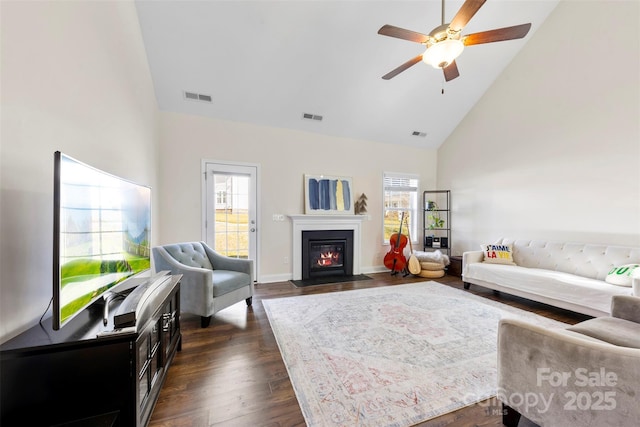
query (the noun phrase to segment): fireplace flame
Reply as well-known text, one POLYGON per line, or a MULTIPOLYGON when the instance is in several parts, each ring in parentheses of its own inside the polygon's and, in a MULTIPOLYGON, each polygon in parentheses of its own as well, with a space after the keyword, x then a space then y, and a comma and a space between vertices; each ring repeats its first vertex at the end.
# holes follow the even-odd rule
POLYGON ((329 251, 328 252, 324 252, 320 254, 320 258, 317 260, 317 264, 324 267, 327 266, 331 266, 331 265, 339 260, 339 252, 329 251))

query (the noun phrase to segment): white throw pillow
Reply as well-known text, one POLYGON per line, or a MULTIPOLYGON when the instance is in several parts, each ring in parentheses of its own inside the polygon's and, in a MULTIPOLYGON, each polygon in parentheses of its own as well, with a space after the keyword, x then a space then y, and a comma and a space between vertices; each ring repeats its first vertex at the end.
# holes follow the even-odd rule
POLYGON ((516 265, 513 259, 513 244, 484 244, 480 246, 484 253, 484 262, 497 264, 516 265))
POLYGON ((608 283, 621 286, 630 287, 632 286, 632 276, 635 270, 640 267, 640 264, 628 264, 614 267, 613 267, 604 280, 608 283))

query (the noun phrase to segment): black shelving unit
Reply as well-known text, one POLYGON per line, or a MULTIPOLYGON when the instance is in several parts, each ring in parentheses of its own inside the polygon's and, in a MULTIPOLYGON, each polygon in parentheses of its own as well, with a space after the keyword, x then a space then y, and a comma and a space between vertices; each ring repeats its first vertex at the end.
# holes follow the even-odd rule
POLYGON ((450 190, 428 190, 423 192, 423 251, 432 251, 439 250, 450 256, 452 243, 451 238, 451 216, 450 214, 451 200, 450 190))

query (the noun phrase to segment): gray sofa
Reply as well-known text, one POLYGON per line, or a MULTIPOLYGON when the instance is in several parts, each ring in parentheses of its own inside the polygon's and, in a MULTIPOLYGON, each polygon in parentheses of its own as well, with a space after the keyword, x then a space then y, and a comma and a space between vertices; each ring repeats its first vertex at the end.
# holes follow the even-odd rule
MULTIPOLYGON (((606 316, 610 314, 611 298, 615 295, 633 295, 633 288, 608 283, 604 280, 613 267, 640 262, 640 248, 578 243, 555 242, 535 240, 500 239, 494 244, 503 245, 512 245, 513 259, 516 265, 492 264, 484 262, 484 251, 472 251, 464 252, 462 277, 466 290, 472 284, 515 295, 592 316, 606 316)), ((636 278, 635 288, 640 289, 640 278, 636 278)))
POLYGON ((640 298, 632 296, 613 296, 610 316, 591 319, 563 329, 548 329, 516 319, 501 319, 498 333, 498 398, 503 404, 503 423, 510 427, 516 427, 521 414, 543 427, 619 427, 639 425, 640 413, 640 298))

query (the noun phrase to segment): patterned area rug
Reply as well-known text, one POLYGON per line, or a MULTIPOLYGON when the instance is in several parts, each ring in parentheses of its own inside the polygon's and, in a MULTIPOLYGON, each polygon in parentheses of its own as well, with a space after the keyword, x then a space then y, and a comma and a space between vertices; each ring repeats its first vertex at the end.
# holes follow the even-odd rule
POLYGON ((503 317, 523 318, 546 326, 563 326, 562 323, 434 282, 422 282, 412 284, 266 300, 262 300, 306 422, 308 426, 409 426, 495 396, 497 387, 496 356, 498 320, 503 317))

